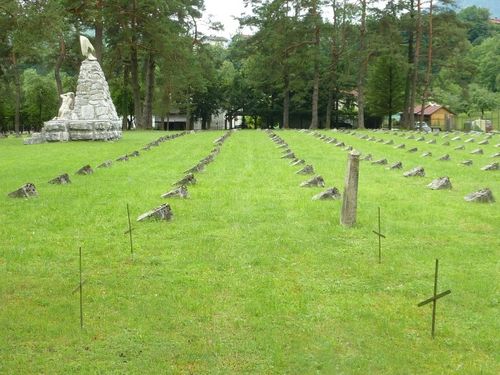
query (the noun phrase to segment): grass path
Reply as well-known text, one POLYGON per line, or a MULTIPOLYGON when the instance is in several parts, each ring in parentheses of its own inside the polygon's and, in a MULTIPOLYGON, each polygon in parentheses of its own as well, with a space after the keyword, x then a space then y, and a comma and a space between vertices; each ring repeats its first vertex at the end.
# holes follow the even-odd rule
MULTIPOLYGON (((500 215, 497 205, 474 205, 463 202, 463 195, 487 183, 498 192, 498 175, 455 165, 426 160, 427 179, 405 179, 401 173, 362 163, 360 177, 359 226, 348 231, 338 224, 341 201, 315 202, 310 197, 323 189, 298 188, 303 179, 264 132, 242 131, 228 137, 215 161, 197 176, 198 184, 189 188, 189 200, 168 200, 174 212, 173 222, 134 223, 135 258, 130 258, 126 228, 126 203, 130 204, 133 217, 164 202, 160 197, 186 170, 209 153, 221 132, 206 132, 188 135, 165 143, 136 158, 90 176, 74 176, 71 186, 54 186, 42 183, 52 177, 129 152, 158 137, 159 133, 126 134, 125 140, 112 144, 81 143, 22 148, 12 140, 0 140, 0 151, 5 172, 0 182, 0 343, 0 373, 68 373, 279 374, 498 373, 498 352, 498 260, 500 215), (433 264, 437 256, 441 263, 440 287, 453 290, 438 306, 438 338, 429 339, 430 309, 415 306, 432 293, 433 264), (79 332, 78 295, 70 293, 78 282, 78 246, 84 249, 85 330, 79 332), (5 193, 34 178, 41 196, 31 200, 12 200, 5 193), (383 231, 387 234, 382 265, 377 264, 375 229, 377 206, 383 209, 383 231), (455 188, 450 192, 426 190, 425 183, 444 172, 449 173, 455 188)), ((298 156, 313 164, 329 186, 343 187, 347 153, 310 135, 292 131, 279 133, 298 156)), ((419 162, 419 156, 344 134, 337 135, 348 144, 394 161, 401 159, 406 167, 419 162)))

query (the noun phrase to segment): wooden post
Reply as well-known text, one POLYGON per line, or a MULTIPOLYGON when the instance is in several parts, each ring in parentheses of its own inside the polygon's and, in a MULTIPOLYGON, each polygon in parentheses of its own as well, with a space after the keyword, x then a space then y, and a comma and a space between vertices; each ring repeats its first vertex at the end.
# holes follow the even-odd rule
POLYGON ((359 167, 360 152, 353 150, 348 154, 348 162, 343 198, 343 202, 340 221, 342 225, 349 227, 354 226, 356 222, 357 202, 359 167))

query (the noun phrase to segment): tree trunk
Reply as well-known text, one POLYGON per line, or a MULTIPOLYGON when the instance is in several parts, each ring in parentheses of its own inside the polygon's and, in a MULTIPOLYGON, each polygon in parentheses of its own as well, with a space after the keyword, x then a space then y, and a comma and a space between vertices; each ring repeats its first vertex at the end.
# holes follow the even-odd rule
POLYGON ((59 98, 59 105, 63 104, 62 103, 62 98, 59 96, 63 94, 63 87, 60 72, 66 53, 65 42, 63 37, 62 34, 59 38, 59 48, 60 48, 58 57, 55 65, 54 72, 57 90, 59 98))
POLYGON ((145 95, 143 117, 144 115, 143 124, 146 129, 153 129, 152 123, 153 111, 154 89, 155 78, 154 74, 155 68, 155 63, 154 59, 153 52, 149 51, 146 64, 146 90, 145 95))
POLYGON ((12 63, 14 76, 15 94, 15 117, 14 128, 16 136, 20 136, 20 121, 21 99, 21 86, 20 75, 17 64, 17 57, 13 51, 12 56, 12 63))
POLYGON ((318 110, 319 94, 320 72, 320 65, 319 61, 320 57, 320 31, 319 18, 317 6, 318 6, 317 1, 313 1, 311 14, 315 19, 315 27, 314 52, 314 72, 313 83, 312 106, 312 116, 311 120, 310 129, 318 129, 318 110))
POLYGON ((283 103, 283 128, 285 129, 289 129, 289 120, 290 98, 290 85, 289 78, 288 69, 286 66, 285 69, 284 84, 285 84, 283 96, 284 96, 283 103))
POLYGON ((325 126, 326 129, 331 129, 331 118, 333 102, 333 93, 331 89, 330 89, 328 93, 328 99, 326 111, 325 126))
POLYGON ((138 46, 136 34, 137 24, 136 16, 137 8, 137 2, 138 1, 134 0, 132 4, 132 27, 131 34, 132 32, 131 43, 131 59, 130 66, 131 82, 134 104, 134 113, 135 123, 137 128, 144 128, 143 121, 141 99, 141 94, 138 67, 138 46))
POLYGON ((128 93, 129 71, 129 65, 126 63, 124 63, 123 70, 123 93, 122 114, 122 130, 131 130, 129 129, 128 128, 128 93))
POLYGON ((357 98, 358 110, 358 115, 357 124, 359 129, 364 129, 364 109, 365 105, 364 94, 365 79, 367 67, 368 59, 368 55, 366 51, 366 0, 361 0, 361 13, 360 36, 359 45, 360 59, 360 63, 357 82, 358 100, 357 98))
POLYGON ((102 20, 95 23, 95 30, 94 47, 96 56, 95 56, 100 64, 102 64, 103 39, 103 25, 102 20))
POLYGON ((416 97, 419 58, 422 33, 421 5, 421 0, 417 0, 417 18, 416 33, 415 50, 415 54, 412 72, 412 76, 410 90, 410 99, 409 118, 408 125, 409 129, 414 129, 415 125, 415 120, 414 116, 416 97))
POLYGON ((431 79, 432 64, 433 32, 433 2, 434 1, 430 0, 429 11, 429 32, 428 39, 429 37, 428 54, 427 67, 425 79, 424 86, 422 94, 422 105, 421 109, 420 122, 423 123, 424 121, 424 113, 423 109, 427 100, 429 96, 429 90, 431 79))
POLYGON ((410 26, 408 42, 408 67, 405 85, 404 102, 404 107, 402 115, 401 123, 405 129, 409 129, 411 106, 410 95, 411 97, 411 84, 413 75, 414 57, 415 59, 414 48, 414 27, 413 25, 415 16, 414 7, 414 0, 410 0, 410 26))

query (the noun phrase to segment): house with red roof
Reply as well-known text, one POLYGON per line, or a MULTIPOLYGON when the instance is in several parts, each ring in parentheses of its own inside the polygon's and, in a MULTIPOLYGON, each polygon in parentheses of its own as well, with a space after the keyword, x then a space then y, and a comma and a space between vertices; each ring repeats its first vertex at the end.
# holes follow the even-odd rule
MULTIPOLYGON (((438 128, 442 130, 450 130, 455 128, 456 120, 456 114, 445 107, 441 105, 434 103, 430 103, 425 105, 423 109, 424 120, 430 127, 434 128, 438 128)), ((422 105, 417 105, 414 109, 415 121, 420 121, 420 117, 422 112, 422 105)))

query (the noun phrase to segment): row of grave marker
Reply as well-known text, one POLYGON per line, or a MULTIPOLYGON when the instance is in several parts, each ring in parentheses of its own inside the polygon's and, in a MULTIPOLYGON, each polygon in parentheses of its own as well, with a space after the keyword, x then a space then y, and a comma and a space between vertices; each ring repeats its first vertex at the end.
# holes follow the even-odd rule
MULTIPOLYGON (((313 165, 307 164, 305 160, 297 158, 294 152, 290 149, 288 144, 278 135, 271 131, 267 131, 268 135, 272 141, 278 145, 277 147, 284 149, 282 159, 291 159, 290 166, 297 166, 304 165, 301 169, 296 172, 296 174, 305 175, 310 175, 315 173, 313 165)), ((332 187, 311 197, 314 200, 341 199, 341 195, 339 191, 336 187, 332 187)), ((317 175, 299 184, 302 187, 325 187, 325 181, 321 175, 317 175)))
MULTIPOLYGON (((26 198, 38 196, 38 192, 34 183, 28 182, 16 190, 8 194, 9 197, 16 198, 26 198)), ((183 132, 166 136, 162 136, 156 140, 149 143, 141 149, 144 151, 149 151, 153 147, 157 147, 162 143, 190 133, 188 132, 183 132)), ((63 185, 72 183, 68 173, 64 173, 48 181, 49 184, 59 184, 63 185)), ((93 168, 89 165, 85 165, 75 172, 77 175, 89 175, 94 173, 93 168)), ((132 157, 139 157, 140 155, 139 151, 133 151, 132 153, 120 156, 115 160, 118 162, 128 161, 132 157)), ((112 160, 107 160, 100 164, 97 168, 108 168, 112 166, 113 162, 112 160)))
MULTIPOLYGON (((492 191, 487 187, 475 192, 472 192, 463 198, 467 201, 480 202, 487 203, 491 203, 495 201, 492 191)), ((303 131, 304 132, 309 133, 318 138, 330 144, 333 144, 337 147, 343 147, 344 152, 353 150, 353 146, 347 146, 342 142, 336 139, 317 132, 303 131)), ((449 177, 445 176, 433 180, 427 187, 434 190, 451 189, 452 185, 449 177)), ((404 177, 412 177, 416 176, 423 177, 425 176, 425 171, 423 167, 418 166, 408 171, 403 174, 404 177)), ((373 161, 372 160, 372 154, 366 154, 361 160, 369 161, 375 165, 387 165, 388 161, 385 158, 373 161)), ((402 169, 403 167, 402 162, 396 162, 387 168, 390 169, 402 169)), ((484 169, 487 170, 494 170, 499 163, 494 163, 492 169, 484 169)), ((442 160, 448 160, 449 156, 445 155, 442 160)), ((356 134, 356 132, 346 132, 351 135, 356 134)), ((369 139, 362 136, 361 139, 369 139)))

